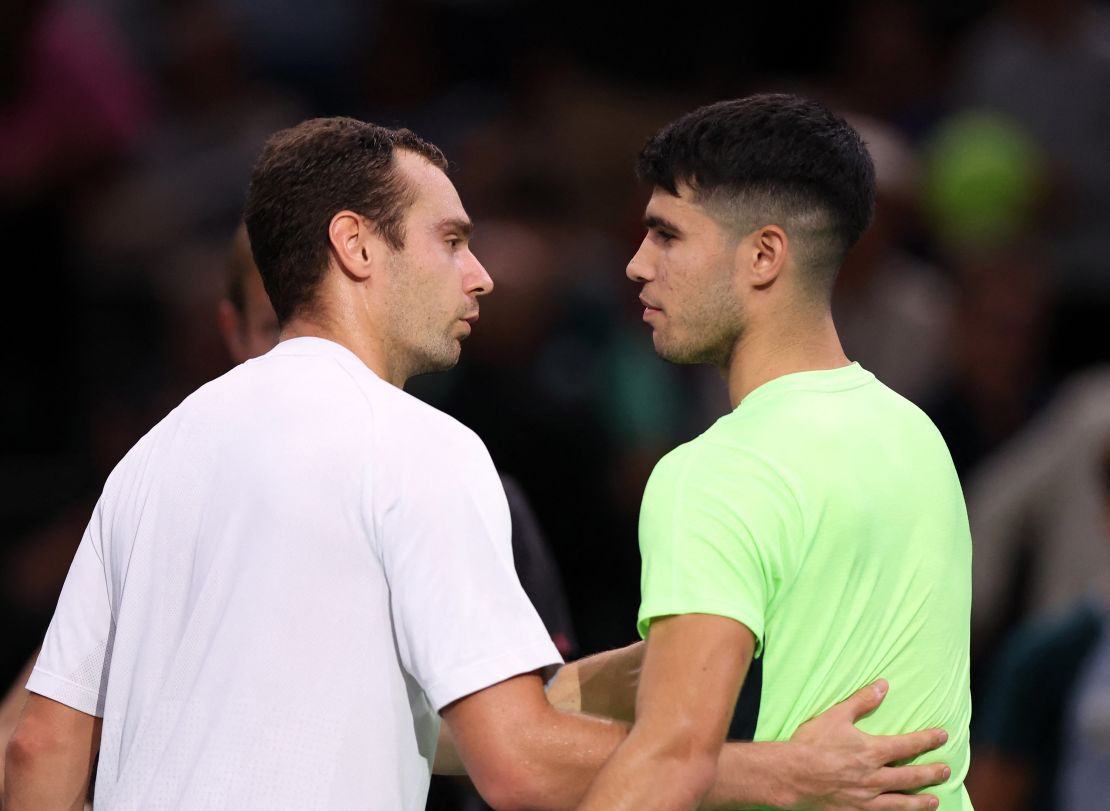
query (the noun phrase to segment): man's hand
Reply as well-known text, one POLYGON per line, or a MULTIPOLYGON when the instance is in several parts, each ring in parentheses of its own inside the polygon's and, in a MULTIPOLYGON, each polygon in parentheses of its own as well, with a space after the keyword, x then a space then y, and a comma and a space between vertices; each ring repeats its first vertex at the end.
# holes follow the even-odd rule
POLYGON ((894 792, 918 789, 946 781, 951 773, 943 763, 914 766, 889 766, 888 764, 916 757, 943 744, 948 736, 941 730, 933 729, 894 736, 872 736, 858 730, 853 723, 879 706, 887 692, 886 682, 880 681, 866 687, 800 727, 790 742, 729 743, 723 748, 718 768, 718 781, 701 807, 718 811, 766 807, 796 811, 907 811, 937 808, 937 798, 927 795, 907 795, 894 792))
POLYGON ((895 811, 936 808, 939 802, 933 795, 909 795, 893 793, 944 783, 950 776, 950 769, 942 763, 898 766, 887 765, 911 759, 943 745, 948 738, 944 730, 932 729, 896 736, 871 736, 859 730, 854 723, 880 706, 888 690, 887 682, 881 680, 858 691, 852 696, 802 725, 791 739, 791 743, 802 745, 800 766, 794 778, 798 780, 796 808, 824 811, 842 811, 846 809, 865 809, 869 811, 895 811))

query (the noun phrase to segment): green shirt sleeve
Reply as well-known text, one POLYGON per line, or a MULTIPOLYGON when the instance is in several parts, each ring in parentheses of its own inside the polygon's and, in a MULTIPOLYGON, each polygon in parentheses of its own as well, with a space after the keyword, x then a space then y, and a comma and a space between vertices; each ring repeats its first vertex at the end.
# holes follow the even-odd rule
POLYGON ((756 657, 762 654, 766 618, 789 575, 790 561, 802 535, 796 499, 777 470, 756 453, 729 447, 717 447, 701 438, 674 450, 656 465, 645 491, 639 524, 642 599, 638 617, 638 632, 646 639, 653 619, 676 614, 703 613, 733 618, 748 627, 756 638, 756 657))

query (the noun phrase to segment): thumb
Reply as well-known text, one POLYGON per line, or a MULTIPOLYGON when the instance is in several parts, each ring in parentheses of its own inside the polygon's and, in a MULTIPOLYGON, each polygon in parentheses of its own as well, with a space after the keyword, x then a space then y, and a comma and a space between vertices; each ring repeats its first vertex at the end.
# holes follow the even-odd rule
POLYGON ((848 712, 854 722, 874 711, 882 702, 889 691, 889 683, 884 679, 880 679, 862 688, 837 706, 848 712))

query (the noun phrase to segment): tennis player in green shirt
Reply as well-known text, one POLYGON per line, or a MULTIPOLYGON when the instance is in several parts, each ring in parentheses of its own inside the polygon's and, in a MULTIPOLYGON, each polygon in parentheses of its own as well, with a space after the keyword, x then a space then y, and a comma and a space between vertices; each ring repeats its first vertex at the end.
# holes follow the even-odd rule
POLYGON ((657 352, 670 362, 714 364, 726 377, 733 410, 699 437, 668 454, 653 471, 641 510, 642 600, 637 627, 647 641, 637 694, 635 726, 595 780, 581 809, 693 809, 709 787, 741 684, 754 657, 763 657, 763 683, 755 740, 787 741, 803 722, 881 676, 889 682, 889 696, 859 727, 873 734, 940 726, 950 734, 946 745, 928 756, 952 767, 948 781, 931 789, 943 811, 971 809, 962 781, 967 770, 970 703, 968 674, 971 544, 961 489, 944 441, 925 415, 844 355, 829 308, 837 267, 871 221, 875 174, 866 147, 852 127, 817 103, 786 95, 759 95, 702 108, 668 125, 650 140, 640 156, 637 173, 654 188, 645 216, 647 235, 628 267, 628 276, 642 286, 640 297, 657 352))

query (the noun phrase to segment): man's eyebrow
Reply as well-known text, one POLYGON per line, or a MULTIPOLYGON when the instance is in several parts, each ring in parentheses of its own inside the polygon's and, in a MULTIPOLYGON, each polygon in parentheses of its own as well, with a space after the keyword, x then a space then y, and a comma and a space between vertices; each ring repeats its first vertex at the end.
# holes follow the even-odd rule
POLYGON ((651 230, 662 230, 677 234, 682 232, 675 224, 664 218, 656 215, 646 215, 643 220, 645 227, 651 230))
POLYGON ((473 230, 473 224, 469 219, 459 218, 448 218, 440 221, 437 225, 437 230, 445 232, 450 231, 456 232, 461 236, 465 238, 470 236, 473 230))

